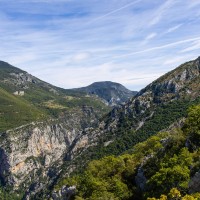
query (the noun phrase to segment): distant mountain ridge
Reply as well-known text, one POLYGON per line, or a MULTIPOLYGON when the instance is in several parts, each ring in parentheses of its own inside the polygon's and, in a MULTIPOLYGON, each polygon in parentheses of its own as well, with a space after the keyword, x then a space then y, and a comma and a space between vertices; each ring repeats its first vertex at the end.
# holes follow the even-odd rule
POLYGON ((81 92, 84 92, 89 95, 96 95, 107 103, 107 104, 112 106, 117 105, 123 103, 127 101, 132 97, 136 95, 138 93, 135 91, 131 91, 126 88, 122 85, 121 84, 109 81, 104 81, 100 82, 95 82, 90 85, 86 87, 79 88, 73 89, 73 90, 81 92))

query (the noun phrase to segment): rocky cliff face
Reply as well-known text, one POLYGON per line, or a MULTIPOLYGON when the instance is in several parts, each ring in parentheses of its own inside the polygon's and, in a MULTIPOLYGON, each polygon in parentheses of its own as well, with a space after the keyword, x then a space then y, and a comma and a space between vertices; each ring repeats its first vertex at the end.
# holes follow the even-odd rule
POLYGON ((66 187, 68 186, 63 186, 58 192, 54 192, 52 195, 52 199, 55 200, 69 200, 75 195, 76 191, 76 186, 66 187))
POLYGON ((138 97, 142 95, 147 97, 150 95, 147 93, 151 92, 154 100, 154 103, 159 103, 155 100, 166 101, 176 99, 184 96, 185 95, 194 97, 199 95, 199 87, 200 67, 200 57, 196 59, 196 60, 188 62, 182 65, 176 69, 168 73, 152 83, 138 93, 138 97), (154 99, 157 97, 159 99, 154 99))
POLYGON ((66 129, 63 124, 59 124, 49 125, 43 123, 37 124, 32 124, 21 128, 21 129, 9 131, 5 134, 7 139, 3 141, 1 147, 4 151, 3 154, 4 160, 2 161, 6 164, 1 165, 1 175, 5 182, 16 187, 23 183, 26 179, 28 180, 32 179, 31 176, 36 176, 38 169, 42 169, 44 178, 47 174, 45 172, 54 162, 60 159, 63 154, 67 150, 74 139, 77 135, 76 131, 72 130, 66 129), (2 176, 6 173, 6 177, 2 176))
POLYGON ((200 172, 196 172, 196 173, 192 178, 189 183, 189 189, 190 193, 195 193, 200 192, 200 172))
POLYGON ((79 140, 85 129, 88 129, 91 123, 88 123, 95 120, 95 114, 92 109, 84 107, 81 113, 70 113, 66 116, 57 120, 53 119, 45 122, 34 122, 5 132, 0 134, 0 179, 5 185, 13 187, 17 190, 26 189, 28 196, 33 193, 37 192, 47 187, 47 183, 51 184, 54 179, 58 175, 67 154, 71 160, 72 156, 68 153, 73 147, 77 151, 82 148, 85 148, 87 144, 87 140, 79 140))

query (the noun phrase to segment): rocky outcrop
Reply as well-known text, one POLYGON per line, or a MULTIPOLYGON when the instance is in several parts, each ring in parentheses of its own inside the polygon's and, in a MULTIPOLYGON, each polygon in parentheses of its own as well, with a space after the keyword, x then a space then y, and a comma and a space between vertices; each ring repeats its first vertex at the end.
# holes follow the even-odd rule
POLYGON ((21 85, 26 85, 28 83, 35 83, 37 82, 36 78, 35 78, 31 75, 25 72, 23 74, 23 72, 21 73, 10 73, 10 74, 13 78, 14 84, 21 85))
POLYGON ((200 192, 200 171, 198 172, 196 172, 196 173, 191 179, 189 183, 189 189, 190 193, 195 193, 200 192))
POLYGON ((13 94, 17 96, 24 96, 25 92, 23 91, 15 91, 13 94))
POLYGON ((52 197, 53 200, 70 200, 72 196, 74 196, 76 192, 76 186, 66 187, 68 186, 64 186, 57 192, 53 192, 52 197))
POLYGON ((152 92, 150 96, 154 99, 154 103, 159 103, 155 100, 159 100, 163 102, 179 98, 185 95, 190 96, 192 92, 194 96, 195 94, 200 95, 196 93, 196 87, 198 88, 200 87, 198 83, 200 78, 200 57, 196 59, 196 60, 188 62, 184 64, 172 71, 166 74, 155 81, 139 92, 137 96, 145 95, 146 97, 146 92, 152 92))
POLYGON ((144 174, 144 172, 142 167, 143 166, 139 167, 137 174, 135 178, 135 181, 137 186, 140 190, 144 191, 146 184, 147 180, 144 174))

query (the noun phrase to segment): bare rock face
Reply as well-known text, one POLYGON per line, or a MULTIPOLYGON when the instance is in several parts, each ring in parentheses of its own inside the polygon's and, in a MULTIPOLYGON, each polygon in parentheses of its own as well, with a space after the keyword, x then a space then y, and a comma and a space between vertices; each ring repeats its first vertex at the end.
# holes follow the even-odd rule
POLYGON ((10 73, 11 76, 15 78, 13 80, 15 84, 20 85, 24 85, 28 83, 28 82, 33 83, 35 82, 34 77, 27 73, 10 73))
POLYGON ((144 191, 147 180, 144 174, 144 172, 142 168, 143 167, 139 167, 137 174, 135 178, 136 184, 139 189, 143 191, 144 191))
POLYGON ((30 124, 19 127, 15 129, 9 130, 4 133, 0 133, 0 179, 4 184, 12 187, 18 191, 22 186, 27 192, 26 199, 31 195, 36 193, 43 189, 54 180, 61 171, 61 167, 65 161, 67 156, 67 160, 70 161, 79 151, 79 150, 87 147, 88 141, 87 135, 85 135, 85 129, 89 128, 90 124, 87 122, 95 119, 92 109, 84 108, 82 112, 72 113, 60 119, 54 120, 49 120, 45 122, 33 122, 30 124))
POLYGON ((35 177, 36 177, 39 170, 42 171, 40 175, 44 178, 47 177, 48 170, 51 166, 57 162, 57 164, 62 162, 62 157, 65 152, 67 152, 75 138, 80 134, 80 131, 74 129, 70 129, 64 124, 56 124, 50 125, 42 123, 31 124, 25 127, 9 131, 6 134, 6 138, 1 144, 1 160, 0 175, 2 179, 10 185, 12 185, 17 188, 25 181, 31 181, 35 177))
POLYGON ((189 185, 189 189, 190 193, 193 193, 200 192, 200 172, 196 172, 196 173, 192 179, 190 180, 189 185))
POLYGON ((58 192, 54 192, 52 195, 52 199, 55 200, 70 200, 73 195, 75 195, 76 191, 76 186, 66 187, 68 186, 63 186, 58 192))

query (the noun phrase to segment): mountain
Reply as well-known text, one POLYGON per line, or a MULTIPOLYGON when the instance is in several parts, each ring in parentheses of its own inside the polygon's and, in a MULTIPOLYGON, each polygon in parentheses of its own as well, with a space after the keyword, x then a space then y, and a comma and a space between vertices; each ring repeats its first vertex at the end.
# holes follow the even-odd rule
POLYGON ((38 191, 48 183, 51 183, 56 178, 65 159, 65 156, 73 146, 84 146, 84 144, 76 144, 76 142, 85 131, 85 130, 97 125, 100 118, 108 112, 111 108, 106 105, 98 98, 93 96, 89 97, 81 93, 73 91, 69 91, 56 87, 41 80, 24 71, 17 68, 1 60, 0 65, 0 179, 1 185, 5 188, 11 187, 18 191, 27 191, 31 190, 38 191))
POLYGON ((24 199, 46 199, 50 198, 52 190, 57 183, 67 184, 64 179, 72 173, 76 173, 84 168, 89 161, 109 155, 119 155, 127 151, 131 151, 134 145, 147 140, 158 132, 184 120, 187 114, 187 110, 190 106, 200 103, 200 58, 182 65, 158 79, 139 92, 133 97, 125 103, 115 107, 109 112, 110 108, 103 103, 94 95, 88 95, 84 92, 72 90, 66 90, 50 85, 23 71, 13 67, 6 63, 1 62, 0 73, 0 86, 2 93, 0 97, 4 111, 0 111, 2 116, 0 140, 0 178, 3 191, 7 194, 11 194, 15 191, 18 195, 22 195, 24 199), (19 119, 16 124, 14 119, 19 119), (30 117, 25 117, 27 113, 30 117), (13 120, 11 116, 15 116, 13 120))
POLYGON ((89 95, 96 95, 109 105, 114 106, 123 103, 127 101, 132 97, 137 94, 137 92, 129 90, 122 85, 121 84, 109 81, 104 81, 106 82, 96 82, 86 87, 85 87, 74 89, 76 91, 83 92, 89 95))
POLYGON ((84 148, 76 149, 78 148, 71 149, 70 155, 73 155, 70 165, 64 168, 54 188, 53 196, 56 198, 61 194, 74 194, 73 188, 76 188, 76 199, 86 199, 90 200, 97 199, 146 199, 153 196, 159 199, 174 199, 169 196, 176 195, 181 199, 200 199, 200 193, 193 197, 185 194, 190 193, 200 192, 199 183, 200 179, 199 172, 200 167, 199 162, 200 158, 199 151, 199 123, 200 118, 198 106, 194 110, 190 110, 189 119, 185 120, 189 106, 200 105, 200 57, 195 60, 185 63, 151 83, 125 104, 114 108, 100 123, 98 127, 91 130, 78 141, 78 143, 86 142, 84 148), (67 178, 72 167, 78 171, 83 166, 87 166, 85 172, 81 171, 78 176, 71 176, 67 178), (86 165, 87 161, 101 158, 103 159, 93 161, 86 165), (116 159, 115 155, 122 155, 116 159))
POLYGON ((88 107, 88 109, 92 109, 94 111, 92 120, 95 121, 95 119, 99 118, 109 110, 110 108, 103 103, 96 97, 88 97, 84 94, 78 92, 72 91, 68 91, 61 88, 56 87, 41 80, 24 71, 17 68, 5 62, 0 61, 0 93, 5 93, 0 96, 1 107, 0 124, 0 131, 5 131, 11 128, 17 128, 17 127, 34 121, 38 121, 45 120, 51 118, 65 118, 65 114, 77 112, 80 112, 88 107))
MULTIPOLYGON (((168 127, 175 122, 187 115, 187 109, 192 105, 197 105, 200 101, 200 57, 195 60, 183 64, 177 68, 161 77, 137 93, 137 95, 131 99, 125 104, 114 108, 99 124, 98 128, 91 130, 87 135, 87 148, 83 148, 82 152, 75 149, 71 149, 71 154, 78 156, 73 160, 77 160, 83 166, 86 160, 101 158, 102 156, 109 155, 118 155, 129 149, 134 145, 145 140, 160 131, 168 127)), ((85 141, 86 136, 83 136, 83 140, 85 141)))
POLYGON ((145 141, 136 145, 130 150, 117 157, 115 156, 108 156, 101 159, 90 162, 83 172, 70 177, 66 177, 62 180, 58 182, 54 188, 53 199, 66 199, 67 195, 73 197, 70 199, 91 200, 109 199, 120 200, 130 200, 134 199, 141 200, 145 199, 152 200, 190 200, 196 200, 200 199, 200 131, 200 123, 197 122, 200 120, 200 105, 190 108, 187 119, 183 120, 167 129, 162 131, 154 136, 152 136, 145 141))

